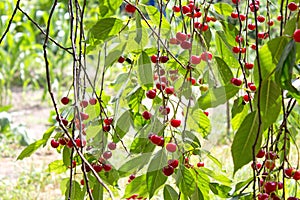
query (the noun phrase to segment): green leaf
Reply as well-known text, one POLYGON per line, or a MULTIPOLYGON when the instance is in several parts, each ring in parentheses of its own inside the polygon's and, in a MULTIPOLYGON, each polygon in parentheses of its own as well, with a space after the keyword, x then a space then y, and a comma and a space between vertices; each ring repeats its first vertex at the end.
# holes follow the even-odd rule
POLYGON ((224 185, 222 185, 218 183, 210 183, 209 186, 211 191, 216 195, 222 198, 228 198, 230 197, 229 193, 232 189, 231 187, 224 185))
POLYGON ((196 135, 192 132, 188 131, 184 131, 182 135, 183 138, 183 142, 186 143, 190 144, 192 147, 196 149, 201 147, 201 145, 200 141, 196 135))
POLYGON ((105 18, 98 20, 98 21, 90 30, 93 37, 100 40, 105 40, 109 38, 110 37, 117 35, 122 28, 123 26, 123 21, 119 19, 110 17, 111 18, 105 18))
POLYGON ((116 124, 114 136, 113 134, 113 142, 117 143, 118 141, 124 137, 129 130, 130 127, 132 123, 130 111, 128 110, 126 110, 118 119, 116 124))
POLYGON ((79 200, 83 200, 84 198, 84 193, 85 195, 84 191, 82 191, 79 183, 75 181, 72 181, 72 186, 71 195, 69 195, 70 191, 70 186, 69 188, 70 181, 68 181, 66 187, 67 185, 67 189, 65 193, 65 199, 79 200))
POLYGON ((119 173, 120 176, 123 177, 127 176, 131 174, 139 169, 140 169, 145 165, 147 164, 150 159, 151 155, 151 153, 143 153, 143 154, 133 158, 127 161, 118 169, 119 173))
POLYGON ((219 182, 223 184, 224 185, 229 186, 233 183, 232 182, 226 175, 220 173, 220 172, 208 169, 209 168, 200 168, 199 170, 203 173, 209 176, 219 182))
POLYGON ((239 90, 239 88, 232 85, 225 85, 227 86, 223 86, 216 88, 210 88, 209 91, 202 96, 198 99, 198 106, 202 109, 204 110, 208 108, 216 107, 219 105, 223 104, 228 100, 234 96, 239 90))
POLYGON ((71 163, 70 158, 71 160, 70 156, 71 158, 71 149, 66 146, 63 147, 63 152, 62 154, 63 158, 63 162, 66 167, 71 166, 71 163))
POLYGON ((103 197, 103 191, 104 193, 103 187, 100 183, 96 183, 93 188, 93 190, 92 195, 95 200, 101 200, 105 199, 103 197))
POLYGON ((98 126, 89 126, 86 130, 86 140, 88 140, 95 137, 98 133, 99 135, 102 130, 101 126, 100 125, 98 126))
POLYGON ((173 188, 173 187, 167 184, 166 184, 163 191, 164 200, 178 200, 179 195, 178 194, 173 188))
POLYGON ((176 183, 178 186, 181 192, 187 196, 191 196, 194 192, 196 188, 195 179, 193 175, 190 171, 189 169, 182 165, 181 165, 177 173, 177 178, 176 183))
POLYGON ((233 11, 233 10, 232 6, 226 3, 216 3, 214 4, 213 4, 215 11, 219 14, 225 16, 231 16, 231 14, 233 11))
POLYGON ((114 63, 115 63, 118 58, 119 60, 119 58, 123 53, 126 47, 126 43, 122 43, 112 49, 105 58, 105 62, 104 66, 106 67, 110 66, 114 63))
POLYGON ((197 109, 191 112, 190 117, 189 116, 187 123, 189 127, 191 130, 197 132, 195 133, 200 133, 202 137, 207 137, 211 130, 210 120, 209 119, 201 110, 197 109))
POLYGON ((64 172, 67 171, 68 167, 67 169, 67 166, 65 166, 62 160, 56 160, 52 162, 48 165, 48 167, 47 171, 52 172, 59 174, 64 172))
POLYGON ((210 190, 209 186, 210 180, 208 176, 200 171, 197 175, 196 178, 196 184, 201 193, 201 194, 199 193, 201 198, 199 199, 207 200, 205 199, 210 199, 209 196, 209 190, 210 190))
POLYGON ((44 133, 44 134, 42 139, 36 141, 25 148, 20 154, 17 158, 17 160, 21 160, 32 155, 35 151, 43 145, 45 145, 53 132, 55 130, 55 126, 54 126, 50 128, 44 133))
POLYGON ((218 66, 218 72, 219 72, 224 84, 226 85, 226 84, 230 83, 231 78, 234 77, 232 72, 228 65, 226 63, 223 59, 217 56, 214 57, 217 62, 218 66))
POLYGON ((160 23, 160 18, 162 19, 161 22, 161 28, 162 26, 161 32, 163 36, 168 36, 170 33, 171 27, 169 23, 165 18, 163 14, 159 12, 158 8, 157 8, 153 6, 146 6, 146 11, 150 19, 150 22, 158 28, 160 23))
POLYGON ((113 186, 116 186, 118 182, 119 178, 119 175, 117 170, 113 167, 109 172, 99 173, 99 175, 102 179, 104 181, 109 184, 113 186))
POLYGON ((138 76, 140 84, 146 86, 146 87, 150 87, 153 86, 153 78, 152 67, 149 56, 148 56, 146 52, 143 51, 140 55, 138 61, 138 76))
POLYGON ((238 129, 245 118, 248 114, 249 110, 249 106, 245 106, 243 103, 243 101, 242 96, 234 101, 234 104, 232 108, 232 118, 231 122, 232 128, 234 131, 238 129))
POLYGON ((258 134, 258 138, 256 146, 257 151, 260 147, 261 142, 262 138, 262 133, 261 135, 262 130, 258 133, 258 129, 259 125, 258 118, 258 114, 257 112, 253 112, 249 114, 248 114, 238 130, 235 135, 231 149, 232 156, 234 165, 234 173, 239 169, 248 163, 252 160, 252 147, 256 139, 257 135, 258 134))
POLYGON ((237 194, 240 189, 244 188, 244 186, 245 186, 253 180, 252 176, 251 178, 248 179, 244 181, 239 182, 235 185, 235 189, 234 194, 237 194))
POLYGON ((261 96, 260 103, 261 107, 260 107, 262 115, 263 124, 265 129, 268 128, 271 124, 275 122, 278 117, 281 110, 281 95, 280 88, 274 81, 270 80, 266 80, 262 82, 261 89, 261 96))
POLYGON ((126 186, 125 193, 122 199, 129 198, 133 195, 136 194, 140 195, 137 197, 146 197, 148 196, 148 192, 147 185, 143 183, 147 182, 146 181, 146 174, 139 176, 134 179, 126 186))
POLYGON ((299 99, 300 97, 300 93, 292 84, 292 79, 293 69, 296 64, 295 62, 296 56, 296 48, 295 41, 291 40, 289 44, 286 46, 278 64, 277 63, 275 74, 275 78, 276 82, 280 85, 282 89, 288 90, 289 92, 294 98, 299 99))
POLYGON ((147 186, 149 193, 149 198, 153 198, 152 197, 158 188, 164 184, 166 182, 167 178, 162 172, 162 169, 165 165, 166 167, 167 160, 167 156, 164 150, 162 148, 161 150, 157 152, 150 162, 147 170, 146 179, 147 186))
POLYGON ((101 17, 107 17, 111 16, 115 14, 117 9, 121 6, 122 2, 122 0, 116 0, 112 1, 108 0, 101 0, 97 1, 99 2, 99 12, 101 17))

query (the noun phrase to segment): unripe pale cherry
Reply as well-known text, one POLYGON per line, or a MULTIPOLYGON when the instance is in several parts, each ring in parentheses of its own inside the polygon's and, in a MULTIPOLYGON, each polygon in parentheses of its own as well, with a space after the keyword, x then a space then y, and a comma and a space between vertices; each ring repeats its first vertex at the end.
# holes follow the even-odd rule
POLYGON ((105 151, 102 156, 103 156, 104 160, 105 158, 106 160, 111 158, 112 156, 112 152, 110 151, 105 151))
POLYGON ((187 39, 187 35, 185 33, 179 32, 177 33, 176 34, 176 39, 181 42, 185 41, 187 39))
POLYGON ((212 59, 212 53, 210 52, 203 52, 200 57, 201 57, 201 60, 206 61, 211 61, 212 59))
POLYGON ((192 55, 190 59, 191 63, 196 65, 200 63, 201 61, 201 57, 199 56, 192 55))
POLYGON ((174 152, 176 151, 177 147, 175 143, 168 143, 166 146, 166 150, 173 153, 174 152))
POLYGON ((113 150, 117 149, 116 148, 116 143, 112 142, 108 143, 107 147, 108 145, 108 149, 113 150))
POLYGON ((184 49, 191 49, 192 45, 192 43, 188 41, 184 41, 179 45, 184 49))

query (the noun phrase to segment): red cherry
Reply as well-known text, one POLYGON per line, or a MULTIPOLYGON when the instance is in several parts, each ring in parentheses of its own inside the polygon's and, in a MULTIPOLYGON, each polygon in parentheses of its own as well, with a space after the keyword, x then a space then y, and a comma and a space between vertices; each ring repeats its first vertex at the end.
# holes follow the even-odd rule
POLYGON ((125 11, 129 13, 134 13, 136 10, 135 6, 131 5, 132 4, 127 4, 125 7, 125 11))
POLYGON ((251 165, 251 167, 258 170, 259 169, 263 166, 262 165, 261 163, 257 163, 253 162, 251 165))
POLYGON ((197 167, 204 167, 204 162, 198 162, 197 165, 197 167))
POLYGON ((288 199, 286 200, 299 200, 299 198, 295 197, 288 197, 288 199))
POLYGON ((244 41, 242 36, 238 35, 237 35, 235 39, 236 42, 241 43, 244 41))
POLYGON ((248 24, 248 29, 251 30, 255 30, 256 26, 253 24, 248 24))
POLYGON ((161 63, 165 63, 169 60, 168 56, 161 56, 159 59, 159 60, 161 63))
POLYGON ((240 19, 241 21, 245 21, 246 20, 246 16, 244 14, 240 14, 240 19))
POLYGON ((175 128, 180 126, 181 124, 181 120, 177 119, 171 119, 170 123, 171 121, 171 126, 175 127, 175 128))
POLYGON ((240 48, 235 46, 232 48, 233 53, 237 53, 236 54, 240 52, 240 48))
POLYGON ((172 152, 172 153, 176 151, 177 147, 175 143, 168 143, 166 146, 167 151, 172 152))
POLYGON ((269 199, 269 195, 266 193, 261 194, 261 193, 257 195, 258 199, 259 200, 268 200, 269 199))
POLYGON ((187 81, 191 82, 192 85, 195 85, 196 83, 196 79, 192 77, 193 78, 188 77, 187 80, 187 81))
POLYGON ((208 52, 203 52, 201 55, 201 60, 205 61, 209 61, 212 60, 212 53, 208 52))
POLYGON ((172 166, 168 165, 168 166, 163 167, 162 171, 165 176, 169 176, 173 174, 174 172, 174 168, 172 166))
POLYGON ((251 47, 252 50, 256 50, 256 45, 254 44, 252 44, 251 47))
POLYGON ((296 11, 298 9, 298 5, 294 2, 290 2, 288 5, 288 9, 291 11, 296 11))
POLYGON ((209 116, 209 112, 205 111, 203 113, 207 116, 209 116))
POLYGON ((296 29, 293 35, 294 41, 296 42, 300 42, 300 29, 296 29))
POLYGON ((52 139, 51 142, 51 147, 53 148, 57 148, 58 147, 60 143, 58 142, 54 139, 52 139))
POLYGON ((166 84, 163 82, 159 83, 158 81, 156 84, 156 88, 160 90, 164 90, 166 88, 166 84))
POLYGON ((68 139, 63 137, 61 139, 60 137, 58 141, 60 145, 66 145, 68 141, 68 139))
POLYGON ((300 181, 300 170, 299 170, 295 171, 295 172, 293 176, 293 179, 298 181, 299 179, 300 181))
POLYGON ((77 163, 76 162, 74 159, 72 162, 72 168, 75 168, 77 163))
POLYGON ((168 165, 174 167, 172 168, 177 168, 178 164, 179 166, 179 161, 176 159, 172 159, 168 160, 168 165))
POLYGON ((231 17, 235 19, 236 18, 238 18, 238 13, 232 12, 231 15, 231 17))
POLYGON ((249 102, 250 98, 248 94, 246 94, 243 96, 243 100, 246 102, 249 102))
POLYGON ((180 12, 180 7, 178 6, 173 6, 172 10, 175 12, 180 12))
POLYGON ((97 103, 97 99, 95 98, 91 98, 90 97, 89 102, 91 105, 95 105, 97 103))
POLYGON ((235 4, 239 3, 241 1, 239 0, 232 0, 232 3, 235 4))
POLYGON ((106 124, 104 125, 111 125, 113 121, 113 118, 111 117, 109 118, 107 118, 102 121, 106 124))
POLYGON ((276 191, 277 186, 276 182, 270 181, 268 183, 267 181, 264 185, 264 188, 266 193, 269 194, 275 191, 276 191))
POLYGON ((242 80, 241 80, 237 78, 232 78, 231 81, 232 84, 236 86, 240 86, 242 84, 242 80))
POLYGON ((207 24, 202 24, 200 23, 198 27, 198 29, 204 32, 208 30, 208 28, 209 28, 207 24))
POLYGON ((137 177, 133 174, 132 173, 129 177, 130 180, 132 180, 136 178, 137 177))
POLYGON ((104 133, 105 132, 109 132, 111 128, 110 125, 104 125, 103 128, 104 133))
POLYGON ((81 119, 83 120, 87 120, 89 117, 89 115, 85 113, 81 112, 80 113, 81 119))
POLYGON ((182 13, 185 14, 192 12, 191 11, 190 7, 186 6, 183 6, 182 9, 182 13))
POLYGON ((152 90, 147 91, 146 96, 150 99, 154 99, 156 96, 156 90, 152 89, 152 90))
POLYGON ((66 144, 68 148, 73 148, 74 147, 72 141, 70 139, 67 144, 66 144))
POLYGON ((200 56, 198 56, 192 55, 190 59, 192 64, 195 64, 196 65, 200 63, 201 61, 201 60, 200 56))
POLYGON ((111 158, 112 156, 112 152, 110 151, 105 151, 102 156, 103 156, 103 158, 107 160, 111 158))
POLYGON ((172 86, 168 87, 166 87, 165 90, 166 94, 170 94, 168 95, 174 94, 174 87, 172 86))
POLYGON ((84 140, 82 140, 82 146, 81 146, 81 142, 80 138, 76 138, 78 139, 75 139, 76 146, 78 147, 84 147, 86 145, 86 141, 84 140))
POLYGON ((159 136, 155 134, 149 134, 148 138, 149 138, 152 143, 157 145, 158 144, 159 144, 161 140, 160 136, 159 136))
POLYGON ((164 106, 160 106, 159 111, 162 115, 168 115, 170 112, 170 107, 169 106, 165 106, 164 108, 164 106))
POLYGON ((152 55, 151 58, 150 58, 152 63, 156 63, 157 61, 157 56, 156 55, 152 55))
POLYGON ((281 189, 283 189, 283 183, 282 182, 278 182, 277 184, 277 188, 280 190, 281 189))
POLYGON ((256 156, 257 158, 261 158, 265 156, 265 151, 262 149, 260 149, 256 156))
POLYGON ((149 120, 152 116, 152 114, 150 112, 146 111, 145 110, 142 114, 142 116, 145 120, 149 120))
POLYGON ((63 97, 61 98, 61 102, 63 105, 67 105, 69 103, 70 99, 67 97, 63 97))
POLYGON ((117 149, 116 148, 116 143, 112 142, 108 143, 108 149, 113 150, 117 149))
POLYGON ((257 35, 258 38, 260 39, 264 39, 265 35, 265 32, 259 32, 257 35))
POLYGON ((123 63, 125 60, 126 59, 122 56, 120 56, 118 60, 119 63, 123 63))
POLYGON ((273 26, 274 25, 274 21, 272 20, 271 20, 266 23, 270 26, 273 26))
POLYGON ((265 21, 265 17, 262 15, 261 15, 257 16, 258 23, 259 21, 261 23, 265 21))
POLYGON ((176 38, 178 41, 182 41, 181 42, 186 40, 187 39, 187 35, 186 34, 181 32, 177 32, 176 34, 176 38))
POLYGON ((249 89, 253 92, 256 91, 256 86, 254 84, 250 84, 249 86, 248 84, 249 89))
POLYGON ((80 102, 80 106, 84 108, 86 108, 88 105, 88 101, 87 100, 83 100, 80 102))
POLYGON ((98 173, 101 172, 103 167, 101 165, 95 164, 92 166, 94 170, 98 173))
POLYGON ((109 164, 104 164, 103 167, 104 171, 109 172, 112 168, 113 167, 109 164))
POLYGON ((254 64, 252 63, 245 63, 245 68, 249 70, 253 68, 254 66, 254 64))
POLYGON ((177 45, 181 43, 175 38, 170 38, 170 39, 169 43, 172 44, 177 45))
POLYGON ((265 167, 271 170, 273 170, 275 167, 275 162, 273 160, 267 159, 265 162, 265 167))
POLYGON ((282 16, 280 14, 278 17, 277 15, 277 20, 280 21, 282 20, 282 16))
POLYGON ((274 160, 278 157, 276 153, 272 151, 270 151, 266 153, 265 158, 268 159, 274 160))
POLYGON ((294 174, 296 170, 293 168, 288 168, 284 169, 284 172, 287 177, 292 177, 294 174))
POLYGON ((192 43, 188 41, 183 41, 180 45, 182 49, 191 49, 192 45, 192 43))
POLYGON ((80 184, 83 185, 84 185, 84 181, 85 180, 81 179, 80 184))

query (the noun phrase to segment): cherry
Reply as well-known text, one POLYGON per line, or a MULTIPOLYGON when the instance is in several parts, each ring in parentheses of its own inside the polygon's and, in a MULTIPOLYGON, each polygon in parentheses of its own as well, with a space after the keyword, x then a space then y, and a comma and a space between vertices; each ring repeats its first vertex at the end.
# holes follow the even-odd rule
POLYGON ((248 24, 248 29, 251 30, 255 30, 256 26, 253 24, 248 24))
POLYGON ((78 139, 75 139, 76 146, 78 147, 84 147, 86 144, 86 140, 82 140, 82 146, 81 146, 81 142, 80 138, 76 138, 78 139))
POLYGON ((129 13, 134 13, 136 10, 135 6, 131 5, 132 4, 127 4, 125 7, 125 11, 129 13))
POLYGON ((166 87, 165 90, 166 94, 170 94, 168 95, 174 94, 174 87, 172 86, 168 87, 166 87))
POLYGON ((58 142, 54 139, 52 139, 51 142, 51 147, 53 148, 57 148, 58 147, 60 143, 58 142))
POLYGON ((273 160, 267 159, 265 162, 265 167, 271 170, 273 170, 275 167, 275 162, 273 160))
POLYGON ((240 52, 240 48, 235 46, 232 48, 233 53, 239 53, 240 52))
POLYGON ((296 42, 300 42, 300 29, 296 29, 293 35, 294 41, 296 42))
POLYGON ((274 25, 274 21, 272 20, 271 20, 266 23, 270 26, 273 26, 274 25))
POLYGON ((83 100, 80 102, 80 106, 84 108, 86 108, 88 105, 88 101, 87 100, 83 100))
POLYGON ((203 113, 207 116, 209 116, 209 112, 205 111, 203 113))
POLYGON ((132 180, 136 178, 137 177, 133 174, 132 173, 129 177, 130 180, 132 180))
POLYGON ((121 55, 118 59, 119 64, 120 63, 123 63, 125 60, 126 59, 122 56, 121 55))
POLYGON ((181 32, 177 32, 176 35, 176 39, 181 42, 185 41, 187 39, 187 35, 186 34, 181 32))
POLYGON ((164 138, 155 134, 150 134, 149 137, 150 141, 154 144, 158 146, 163 146, 164 144, 164 138))
POLYGON ((113 167, 109 164, 104 164, 103 167, 104 171, 109 172, 112 168, 113 167))
POLYGON ((212 60, 212 53, 208 52, 203 52, 201 55, 201 60, 206 61, 206 62, 212 60))
POLYGON ((160 106, 159 108, 159 112, 163 115, 168 115, 170 112, 170 107, 169 106, 165 106, 164 108, 164 106, 160 106))
POLYGON ((105 132, 109 132, 111 128, 110 129, 110 125, 104 125, 103 128, 104 133, 105 132))
POLYGON ((201 60, 200 56, 198 56, 192 55, 190 59, 192 64, 195 64, 196 65, 200 63, 201 61, 201 60))
POLYGON ((159 83, 158 81, 156 84, 156 88, 160 90, 164 90, 166 88, 166 84, 163 82, 159 83))
POLYGON ((179 161, 176 159, 172 159, 168 160, 168 165, 174 167, 172 168, 177 168, 178 164, 179 166, 179 161))
POLYGON ((287 177, 292 177, 294 175, 295 171, 295 169, 293 168, 287 168, 283 170, 285 171, 284 172, 287 177))
POLYGON ((262 166, 262 164, 261 163, 257 163, 253 162, 251 165, 251 166, 253 169, 257 169, 257 170, 261 168, 262 166))
POLYGON ((95 98, 90 98, 89 101, 90 105, 95 105, 97 103, 97 99, 95 98))
POLYGON ((142 114, 142 116, 145 120, 149 120, 152 116, 152 114, 150 112, 146 111, 145 110, 142 114))
POLYGON ((174 143, 168 143, 166 146, 167 151, 171 152, 175 152, 177 148, 176 144, 174 143))
POLYGON ((151 58, 150 58, 152 63, 156 63, 157 61, 157 56, 156 55, 152 55, 151 58))
POLYGON ((241 21, 245 21, 246 20, 246 16, 244 14, 240 14, 240 19, 241 21))
POLYGON ((187 80, 187 81, 191 82, 192 85, 195 85, 196 83, 196 79, 192 77, 193 78, 188 77, 187 80))
POLYGON ((207 24, 201 24, 201 22, 198 26, 198 30, 199 28, 200 30, 205 32, 206 31, 207 31, 209 27, 208 26, 207 24))
POLYGON ((209 88, 208 84, 201 84, 199 88, 201 90, 199 91, 206 92, 209 88))
POLYGON ((256 45, 254 44, 252 44, 251 47, 252 50, 256 50, 256 45))
POLYGON ((159 60, 161 63, 165 63, 169 60, 168 56, 161 56, 159 59, 159 60))
POLYGON ((110 151, 105 151, 102 156, 103 156, 103 158, 107 160, 111 158, 112 156, 112 152, 110 151))
POLYGON ((80 113, 81 119, 83 120, 87 120, 89 117, 89 115, 85 113, 81 112, 80 113))
POLYGON ((283 189, 283 183, 282 182, 278 182, 277 185, 277 187, 279 190, 283 189))
POLYGON ((163 167, 162 171, 165 176, 169 176, 173 174, 174 172, 174 168, 172 166, 168 165, 168 166, 163 167))
POLYGON ((68 148, 73 148, 74 147, 72 142, 73 141, 69 140, 66 145, 67 145, 68 148))
POLYGON ((192 45, 192 43, 188 41, 182 41, 182 43, 180 45, 182 49, 191 49, 192 45))
POLYGON ((108 149, 113 150, 117 149, 116 148, 116 143, 112 142, 108 143, 107 147, 108 145, 108 149))
POLYGON ((241 80, 237 78, 232 78, 231 81, 232 84, 236 86, 240 86, 242 84, 242 80, 241 80))
POLYGON ((256 91, 256 86, 252 83, 249 84, 248 82, 248 86, 249 88, 252 92, 256 91))
POLYGON ((265 156, 265 151, 262 149, 260 149, 256 156, 257 158, 261 158, 265 156))
POLYGON ((85 180, 81 179, 80 184, 83 185, 84 185, 84 181, 85 180))
POLYGON ((288 197, 288 199, 286 200, 299 200, 299 198, 295 197, 288 197))
POLYGON ((64 137, 60 138, 59 137, 58 141, 60 145, 66 145, 68 141, 68 139, 64 137))
POLYGON ((265 158, 268 159, 274 160, 278 157, 276 153, 272 151, 270 151, 265 154, 265 158))
POLYGON ((277 15, 277 20, 280 21, 282 20, 282 16, 280 14, 278 17, 277 15))
POLYGON ((252 63, 245 63, 245 68, 249 70, 253 68, 254 66, 254 64, 252 63))
POLYGON ((294 11, 298 9, 298 7, 296 3, 295 2, 291 2, 288 4, 288 8, 290 11, 294 11))
POLYGON ((170 123, 171 121, 171 126, 175 127, 175 128, 180 126, 181 122, 181 120, 177 119, 171 119, 170 123))
POLYGON ((72 160, 72 168, 75 168, 77 163, 76 162, 75 160, 72 160))
POLYGON ((258 23, 259 22, 261 23, 265 21, 265 17, 261 15, 257 16, 258 23))
POLYGON ((293 176, 293 179, 298 181, 299 179, 300 181, 300 170, 299 170, 295 171, 295 172, 293 176))
POLYGON ((113 118, 111 117, 109 118, 107 118, 103 120, 104 124, 107 125, 111 125, 113 121, 113 118))
POLYGON ((257 195, 258 199, 259 200, 268 200, 269 196, 267 193, 263 193, 262 195, 261 193, 257 195))
POLYGON ((235 39, 236 42, 241 43, 244 41, 243 37, 239 35, 237 35, 235 39))
POLYGON ((241 1, 239 0, 232 0, 232 3, 235 4, 239 3, 241 1))
POLYGON ((274 200, 280 200, 280 198, 274 193, 271 194, 271 199, 274 200))
POLYGON ((61 98, 61 102, 63 105, 67 105, 69 103, 70 99, 67 97, 63 97, 61 98))
POLYGON ((238 18, 238 13, 232 12, 231 15, 231 17, 235 19, 238 18))
POLYGON ((178 6, 173 6, 172 10, 175 12, 180 12, 180 7, 178 6))
POLYGON ((152 90, 147 91, 146 96, 150 99, 154 99, 156 96, 156 90, 152 89, 152 90))
POLYGON ((87 172, 91 171, 91 168, 85 163, 84 162, 85 168, 86 173, 87 172))
POLYGON ((198 162, 197 165, 197 167, 204 167, 204 162, 198 162))
POLYGON ((92 166, 94 170, 98 173, 101 172, 103 167, 101 165, 95 164, 92 166))
POLYGON ((186 6, 183 6, 182 9, 182 13, 185 14, 192 12, 191 11, 190 7, 186 6))
POLYGON ((181 43, 175 38, 170 38, 170 39, 169 43, 172 44, 177 45, 181 43))
POLYGON ((270 181, 268 183, 267 181, 264 185, 264 188, 266 193, 269 194, 275 191, 276 191, 277 186, 276 182, 270 181))

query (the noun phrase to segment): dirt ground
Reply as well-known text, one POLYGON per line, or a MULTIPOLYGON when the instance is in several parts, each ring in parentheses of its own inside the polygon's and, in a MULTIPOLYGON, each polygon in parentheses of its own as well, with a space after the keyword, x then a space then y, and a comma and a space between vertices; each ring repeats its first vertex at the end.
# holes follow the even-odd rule
MULTIPOLYGON (((13 89, 13 106, 9 112, 12 118, 12 122, 13 126, 24 125, 30 139, 34 140, 41 139, 44 132, 48 129, 49 125, 48 120, 51 109, 51 103, 46 101, 41 101, 43 92, 42 90, 38 91, 28 91, 24 92, 20 89, 13 89)), ((0 179, 8 180, 12 186, 17 185, 21 178, 26 179, 26 176, 30 177, 28 179, 36 173, 42 178, 39 179, 46 180, 45 176, 50 175, 46 171, 48 164, 57 159, 59 159, 59 154, 48 147, 41 148, 30 157, 22 160, 16 160, 17 156, 25 147, 18 147, 14 149, 16 157, 0 157, 0 179)), ((61 197, 61 193, 59 188, 59 184, 53 182, 53 180, 46 181, 47 185, 43 185, 44 188, 37 188, 39 193, 38 197, 33 197, 32 199, 60 199, 56 197, 61 197)))

